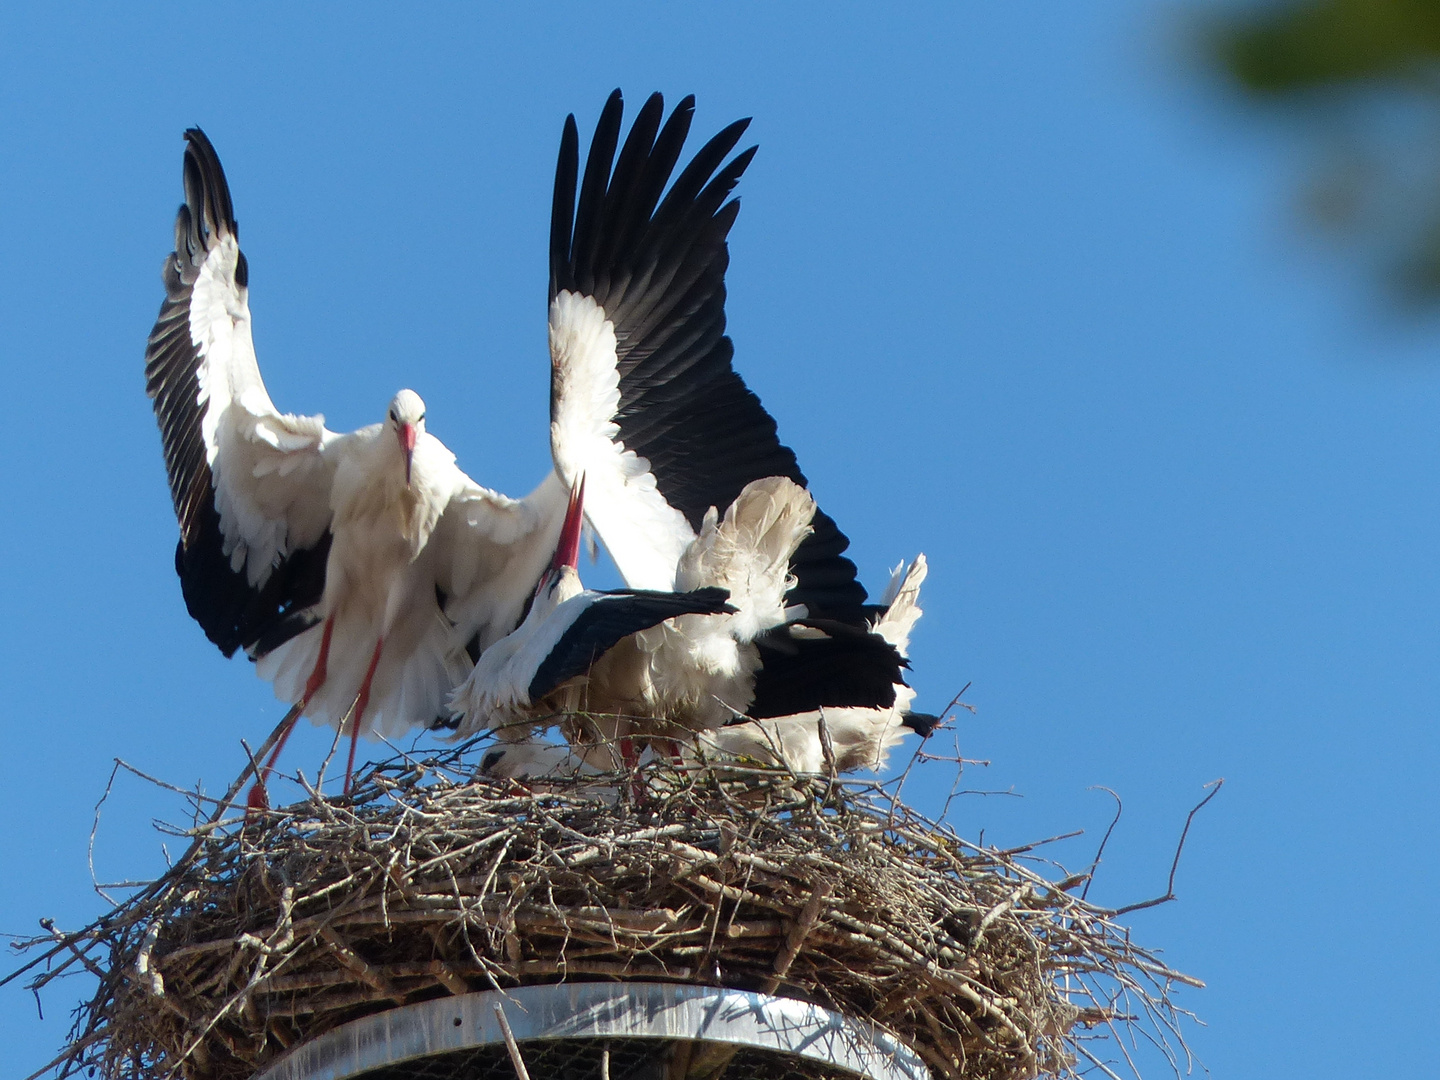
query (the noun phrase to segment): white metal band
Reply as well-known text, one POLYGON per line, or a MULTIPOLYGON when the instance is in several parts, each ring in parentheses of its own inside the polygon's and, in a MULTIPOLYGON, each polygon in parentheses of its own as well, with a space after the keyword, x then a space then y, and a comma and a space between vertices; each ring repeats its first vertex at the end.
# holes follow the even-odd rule
POLYGON ((403 1006, 342 1025, 298 1047, 258 1074, 254 1080, 344 1080, 386 1066, 503 1042, 494 1006, 501 1004, 517 1041, 608 1038, 711 1041, 806 1058, 871 1080, 932 1080, 919 1056, 885 1029, 852 1019, 810 1003, 737 990, 683 984, 628 982, 624 983, 569 983, 480 992, 403 1006))

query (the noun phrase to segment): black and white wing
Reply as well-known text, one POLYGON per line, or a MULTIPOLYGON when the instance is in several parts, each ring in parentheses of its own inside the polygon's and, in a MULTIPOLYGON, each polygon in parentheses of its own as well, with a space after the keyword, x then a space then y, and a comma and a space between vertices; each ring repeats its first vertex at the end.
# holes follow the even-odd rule
POLYGON ((713 615, 734 613, 735 609, 728 604, 729 592, 723 588, 707 587, 683 593, 639 590, 624 590, 602 593, 586 592, 565 602, 555 612, 555 623, 565 628, 548 647, 536 666, 528 688, 529 702, 537 702, 569 679, 586 673, 597 660, 622 640, 672 618, 687 615, 713 615))
POLYGON ((279 414, 267 394, 254 356, 248 300, 248 272, 225 176, 213 147, 199 128, 187 131, 183 170, 185 201, 177 213, 174 252, 166 256, 163 272, 166 296, 146 349, 146 382, 161 432, 170 488, 181 532, 175 562, 189 612, 226 656, 262 641, 278 645, 276 628, 321 599, 330 535, 329 492, 334 464, 326 450, 342 438, 324 428, 323 418, 279 414))
MULTIPOLYGON (((605 104, 580 177, 575 117, 566 120, 556 174, 550 252, 551 439, 556 468, 567 483, 585 473, 588 517, 630 586, 673 590, 677 563, 711 506, 724 510, 750 481, 779 475, 806 485, 793 452, 778 441, 776 424, 732 367, 733 346, 725 331, 727 235, 739 209, 730 193, 753 157, 754 147, 726 160, 749 123, 736 121, 709 141, 670 182, 693 118, 694 98, 688 97, 664 120, 662 97, 653 94, 642 107, 617 155, 623 107, 618 89, 605 104)), ((852 562, 842 556, 849 542, 827 515, 817 510, 811 534, 790 560, 796 584, 786 598, 815 614, 863 626, 869 611, 852 562)))

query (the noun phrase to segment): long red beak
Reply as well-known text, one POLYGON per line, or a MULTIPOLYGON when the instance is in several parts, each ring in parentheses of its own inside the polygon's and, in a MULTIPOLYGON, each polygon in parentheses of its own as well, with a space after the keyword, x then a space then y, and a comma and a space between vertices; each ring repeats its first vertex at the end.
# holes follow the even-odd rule
POLYGON ((417 433, 415 427, 412 423, 405 423, 398 430, 398 436, 400 444, 405 453, 405 475, 407 488, 410 485, 413 455, 417 439, 417 433))
POLYGON ((581 529, 583 521, 583 501, 585 478, 583 473, 573 486, 557 549, 551 564, 551 570, 558 571, 565 567, 578 568, 578 558, 581 529))

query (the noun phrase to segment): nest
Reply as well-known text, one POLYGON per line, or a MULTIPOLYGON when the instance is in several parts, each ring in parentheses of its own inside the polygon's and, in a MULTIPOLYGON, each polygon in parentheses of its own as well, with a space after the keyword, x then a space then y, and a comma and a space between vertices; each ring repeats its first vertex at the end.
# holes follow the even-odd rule
POLYGON ((83 965, 99 982, 94 996, 79 1012, 72 1043, 50 1068, 58 1077, 93 1067, 104 1080, 242 1080, 295 1044, 360 1016, 432 997, 562 980, 668 980, 765 992, 809 1000, 886 1027, 920 1053, 937 1077, 982 1080, 1068 1073, 1099 1058, 1093 1040, 1138 1023, 1158 1046, 1183 1047, 1169 993, 1175 981, 1194 984, 1136 946, 1114 916, 1075 895, 1086 875, 1065 876, 1024 851, 982 848, 908 810, 879 787, 758 769, 676 771, 657 766, 635 777, 547 782, 545 791, 470 778, 474 759, 461 750, 419 761, 406 757, 369 769, 348 799, 310 798, 247 823, 233 818, 192 829, 194 847, 170 872, 82 932, 48 939, 50 966, 32 986, 83 965))

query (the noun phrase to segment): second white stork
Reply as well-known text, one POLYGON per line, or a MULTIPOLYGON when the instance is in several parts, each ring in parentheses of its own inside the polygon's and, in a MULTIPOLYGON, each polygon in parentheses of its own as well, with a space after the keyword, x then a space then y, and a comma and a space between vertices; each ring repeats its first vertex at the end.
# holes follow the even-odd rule
POLYGON ((680 560, 675 591, 590 592, 581 589, 575 564, 582 482, 577 488, 554 564, 520 628, 485 652, 451 699, 460 737, 488 727, 518 739, 538 721, 584 711, 588 719, 581 741, 614 748, 635 734, 662 734, 669 725, 682 730, 718 726, 750 706, 759 658, 754 638, 806 613, 784 606, 788 561, 808 532, 815 505, 807 492, 786 478, 770 478, 748 484, 720 521, 713 508, 680 560), (721 605, 696 606, 702 596, 730 601, 721 605))
MULTIPOLYGON (((536 737, 533 721, 548 719, 575 701, 525 711, 517 694, 508 695, 506 707, 491 714, 505 743, 484 754, 479 771, 488 777, 533 779, 614 768, 613 750, 637 730, 666 731, 669 752, 678 749, 680 759, 691 766, 706 767, 725 762, 752 762, 785 768, 797 774, 884 769, 889 752, 909 732, 928 738, 940 718, 909 710, 915 691, 897 680, 894 705, 886 708, 838 707, 756 720, 732 713, 724 726, 694 727, 680 735, 686 725, 646 723, 640 715, 590 718, 619 722, 607 732, 612 741, 598 743, 575 736, 571 724, 569 746, 550 743, 536 737)), ((897 566, 883 599, 884 613, 876 619, 872 630, 902 657, 908 653, 909 635, 920 616, 919 591, 928 570, 923 554, 910 564, 897 566)), ((653 693, 639 708, 654 710, 661 700, 653 693)), ((679 620, 655 629, 684 634, 679 620)), ((483 678, 483 659, 471 681, 483 678)), ((683 708, 668 713, 672 717, 685 717, 683 708)), ((661 663, 670 669, 677 661, 672 657, 661 663)), ((805 627, 795 627, 791 632, 804 635, 805 627)), ((657 631, 646 631, 637 636, 643 638, 657 631)))
MULTIPOLYGON (((754 147, 728 158, 749 123, 741 120, 719 131, 671 181, 694 115, 694 99, 687 96, 666 119, 660 94, 646 100, 621 144, 622 99, 618 89, 602 109, 582 170, 575 117, 566 120, 555 178, 550 257, 551 445, 556 469, 567 482, 586 475, 586 515, 629 586, 659 590, 682 588, 683 556, 703 533, 711 508, 731 508, 747 484, 775 476, 808 487, 793 452, 779 441, 775 422, 731 365, 735 348, 725 333, 727 236, 740 207, 730 195, 754 155, 754 147)), ((816 508, 807 534, 789 555, 782 606, 804 611, 812 629, 807 638, 777 628, 749 639, 760 662, 746 688, 748 716, 782 716, 822 707, 892 707, 899 675, 894 650, 870 631, 882 608, 868 604, 853 563, 842 555, 849 543, 831 518, 816 508)))

